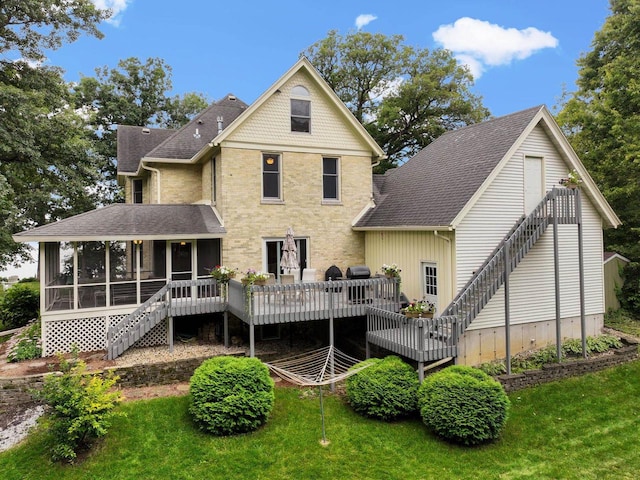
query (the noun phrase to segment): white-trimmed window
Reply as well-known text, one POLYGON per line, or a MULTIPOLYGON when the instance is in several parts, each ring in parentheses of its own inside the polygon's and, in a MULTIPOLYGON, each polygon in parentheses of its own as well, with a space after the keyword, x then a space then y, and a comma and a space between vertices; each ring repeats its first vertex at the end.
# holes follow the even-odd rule
POLYGON ((291 132, 297 132, 310 133, 311 111, 311 104, 309 91, 305 87, 298 85, 293 88, 291 92, 290 106, 291 110, 291 132))
POLYGON ((263 200, 281 200, 281 159, 279 154, 267 153, 263 153, 262 158, 262 194, 263 200))
POLYGON ((437 271, 437 267, 436 263, 430 262, 422 262, 421 265, 422 275, 423 293, 424 299, 435 304, 438 309, 438 292, 437 271))
POLYGON ((339 194, 339 189, 340 185, 339 180, 339 159, 334 157, 323 157, 323 200, 328 201, 337 201, 340 199, 339 194))

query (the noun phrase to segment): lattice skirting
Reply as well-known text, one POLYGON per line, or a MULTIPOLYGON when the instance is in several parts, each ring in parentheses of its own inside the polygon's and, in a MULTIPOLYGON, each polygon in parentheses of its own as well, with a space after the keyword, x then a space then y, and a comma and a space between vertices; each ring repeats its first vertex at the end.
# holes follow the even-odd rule
MULTIPOLYGON (((106 349, 107 337, 107 322, 112 326, 122 319, 127 315, 116 315, 104 316, 79 318, 60 320, 42 320, 43 356, 50 356, 59 353, 69 353, 76 347, 80 352, 106 349)), ((155 327, 136 343, 135 347, 144 347, 168 344, 168 324, 166 320, 155 327)))

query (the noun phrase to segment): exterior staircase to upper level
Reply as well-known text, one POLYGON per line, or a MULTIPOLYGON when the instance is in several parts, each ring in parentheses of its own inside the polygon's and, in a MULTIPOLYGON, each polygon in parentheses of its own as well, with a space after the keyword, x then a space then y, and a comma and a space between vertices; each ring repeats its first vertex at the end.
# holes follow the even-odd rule
POLYGON ((493 296, 504 284, 507 277, 519 264, 542 236, 550 225, 575 224, 580 223, 579 189, 555 188, 550 191, 530 214, 525 217, 521 217, 453 300, 442 312, 440 317, 455 317, 458 328, 458 335, 462 335, 471 323, 479 314, 493 296))
MULTIPOLYGON (((367 327, 367 350, 370 343, 417 361, 420 365, 424 363, 457 356, 457 347, 459 340, 469 326, 496 293, 504 284, 510 273, 516 268, 545 232, 550 225, 577 224, 581 222, 579 191, 565 188, 553 188, 542 200, 530 214, 519 219, 451 302, 437 318, 408 318, 400 313, 388 312, 373 308, 368 312, 367 327)), ((423 369, 419 367, 419 373, 423 374, 423 369)))

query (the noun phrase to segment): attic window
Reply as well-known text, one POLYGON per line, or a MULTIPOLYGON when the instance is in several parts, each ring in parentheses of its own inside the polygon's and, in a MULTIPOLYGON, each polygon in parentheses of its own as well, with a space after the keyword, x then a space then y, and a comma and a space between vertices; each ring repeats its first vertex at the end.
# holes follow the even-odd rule
POLYGON ((310 111, 311 103, 309 99, 310 95, 308 90, 305 87, 298 85, 291 90, 291 131, 309 133, 310 131, 310 111))

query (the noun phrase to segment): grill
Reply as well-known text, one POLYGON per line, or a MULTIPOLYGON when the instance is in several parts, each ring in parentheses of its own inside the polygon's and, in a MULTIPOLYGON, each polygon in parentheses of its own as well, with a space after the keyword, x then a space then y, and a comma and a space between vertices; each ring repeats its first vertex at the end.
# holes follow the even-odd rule
POLYGON ((371 275, 369 267, 365 265, 361 265, 359 266, 352 266, 347 268, 346 275, 348 279, 368 279, 371 275))
MULTIPOLYGON (((347 268, 346 274, 347 278, 352 280, 361 279, 369 279, 371 275, 369 267, 365 265, 353 266, 347 268)), ((366 302, 366 286, 350 286, 348 289, 348 297, 349 301, 360 303, 366 302)))

